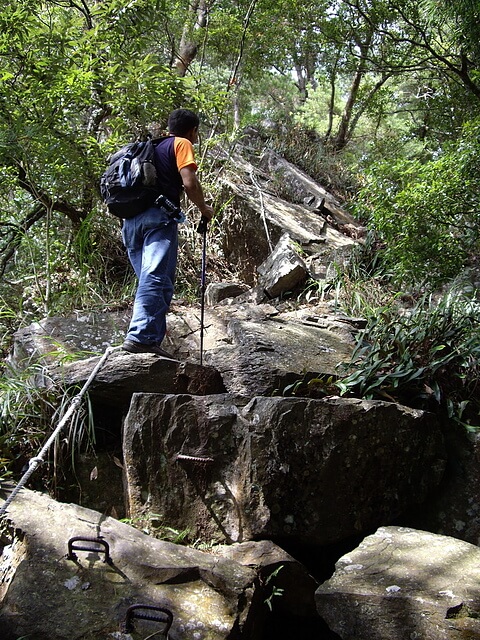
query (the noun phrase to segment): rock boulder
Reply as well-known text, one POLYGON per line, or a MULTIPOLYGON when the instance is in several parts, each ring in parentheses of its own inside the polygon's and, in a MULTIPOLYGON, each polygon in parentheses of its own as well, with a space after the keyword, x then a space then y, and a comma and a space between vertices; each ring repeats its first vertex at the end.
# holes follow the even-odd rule
POLYGON ((320 400, 300 398, 258 397, 250 401, 225 395, 202 397, 134 394, 124 425, 124 456, 128 507, 131 517, 141 517, 152 512, 177 529, 189 529, 194 537, 231 543, 266 538, 287 538, 296 542, 322 545, 360 534, 392 521, 411 505, 422 502, 441 479, 445 464, 445 454, 442 434, 433 416, 391 403, 330 397, 320 400))
MULTIPOLYGON (((119 351, 111 355, 92 386, 93 395, 101 398, 103 403, 125 408, 133 392, 190 393, 195 394, 227 392, 244 395, 268 395, 311 372, 335 376, 337 364, 349 360, 354 344, 355 321, 341 316, 330 316, 326 307, 308 308, 281 312, 269 304, 231 303, 205 309, 204 356, 205 368, 198 367, 200 351, 200 317, 197 309, 175 304, 168 318, 168 331, 164 347, 182 362, 174 362, 147 354, 132 355, 119 351)), ((92 354, 102 353, 109 345, 118 344, 128 324, 128 313, 92 314, 66 318, 47 318, 17 332, 11 362, 18 368, 38 359, 52 367, 53 378, 68 384, 83 384, 99 359, 92 354)))
MULTIPOLYGON (((164 607, 173 614, 173 625, 169 634, 170 640, 222 640, 233 637, 258 638, 251 630, 258 627, 253 625, 251 607, 255 590, 256 572, 251 568, 229 559, 156 539, 128 525, 94 511, 74 505, 61 504, 44 495, 24 489, 11 504, 7 514, 2 520, 0 543, 0 627, 2 640, 16 640, 23 636, 40 640, 105 640, 117 637, 123 627, 128 607, 135 604, 164 607), (100 539, 106 542, 111 563, 105 562, 104 546, 91 542, 72 542, 73 557, 68 558, 69 540, 77 537, 100 539), (75 550, 82 545, 101 549, 102 553, 75 550)), ((140 621, 134 628, 145 633, 132 637, 138 639, 162 628, 140 621)))
POLYGON ((466 640, 480 637, 480 548, 453 538, 407 528, 393 527, 382 527, 373 535, 366 538, 359 547, 339 560, 332 578, 319 587, 316 593, 317 610, 333 630, 344 640, 466 640))

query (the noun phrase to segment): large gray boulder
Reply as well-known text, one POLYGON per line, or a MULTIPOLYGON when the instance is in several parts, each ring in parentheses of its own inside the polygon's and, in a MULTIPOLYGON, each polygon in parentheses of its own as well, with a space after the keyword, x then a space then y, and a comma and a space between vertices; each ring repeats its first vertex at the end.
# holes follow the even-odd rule
POLYGON ((423 502, 442 477, 446 459, 442 435, 434 416, 391 403, 330 397, 318 401, 301 398, 259 397, 249 401, 225 395, 202 397, 135 394, 124 424, 124 461, 126 477, 127 507, 131 517, 141 517, 152 512, 177 529, 187 528, 201 539, 231 542, 280 537, 300 542, 320 545, 342 540, 392 521, 411 505, 423 502))
MULTIPOLYGON (((163 358, 152 354, 130 354, 120 349, 111 353, 92 381, 89 387, 90 397, 94 400, 126 410, 134 392, 173 393, 177 394, 188 393, 202 395, 220 393, 226 390, 218 370, 211 367, 200 366, 196 364, 163 358)), ((50 374, 54 380, 68 386, 83 386, 101 358, 93 357, 69 363, 51 369, 50 374)))
POLYGON ((338 261, 339 254, 343 263, 363 233, 363 229, 341 206, 334 197, 298 168, 272 154, 260 158, 252 157, 251 162, 238 154, 233 153, 219 179, 225 191, 224 197, 229 203, 224 212, 222 222, 223 254, 249 284, 254 284, 258 265, 265 261, 282 235, 286 233, 301 246, 305 254, 314 255, 320 251, 324 265, 338 261), (308 206, 305 201, 321 202, 321 206, 308 206), (263 171, 262 164, 267 166, 268 171, 263 171))
POLYGON ((408 526, 462 539, 480 547, 480 497, 479 493, 480 479, 480 433, 469 433, 463 426, 451 422, 444 426, 445 438, 449 459, 449 463, 439 488, 421 508, 413 509, 403 523, 408 526))
MULTIPOLYGON (((231 303, 205 309, 204 328, 204 367, 198 367, 200 352, 200 315, 197 308, 175 305, 168 317, 168 333, 164 345, 179 361, 171 361, 148 354, 128 354, 119 350, 110 356, 93 382, 91 389, 94 398, 100 398, 104 404, 126 408, 133 392, 180 393, 201 394, 227 392, 244 395, 268 395, 277 390, 281 393, 285 386, 309 373, 335 375, 338 364, 349 360, 354 344, 355 321, 346 317, 329 315, 327 306, 315 308, 305 307, 289 311, 280 311, 268 304, 231 303)), ((98 361, 96 354, 104 352, 110 345, 118 345, 128 324, 128 313, 94 313, 60 318, 47 318, 17 332, 11 359, 13 366, 22 367, 29 362, 39 360, 47 364, 54 379, 67 384, 84 384, 98 361)))
POLYGON ((269 298, 274 298, 296 289, 299 285, 304 283, 308 276, 308 272, 305 263, 288 234, 283 234, 273 251, 266 260, 257 269, 259 276, 259 283, 269 298))
POLYGON ((480 548, 453 538, 407 528, 383 527, 367 538, 356 549, 339 559, 332 578, 319 587, 316 593, 317 609, 332 629, 344 640, 462 640, 480 638, 480 548))
MULTIPOLYGON (((134 604, 144 604, 164 607, 173 614, 173 625, 168 636, 172 640, 224 640, 228 638, 256 638, 251 629, 259 627, 252 622, 261 612, 252 613, 251 606, 257 576, 254 569, 229 559, 159 540, 101 513, 70 504, 61 504, 42 494, 24 489, 11 504, 1 524, 0 550, 0 627, 2 640, 16 640, 22 636, 38 640, 105 640, 117 637, 122 629, 128 607, 134 604), (72 542, 72 548, 75 558, 67 558, 69 540, 76 537, 99 538, 108 544, 111 563, 106 563, 104 554, 75 549, 80 546, 99 548, 103 552, 106 547, 92 542, 72 542)), ((139 639, 163 627, 140 621, 134 624, 135 629, 144 633, 132 636, 139 639)))
POLYGON ((58 316, 48 317, 20 329, 15 333, 13 345, 9 359, 14 367, 25 366, 32 362, 40 361, 47 363, 69 362, 73 359, 84 359, 103 352, 110 346, 119 344, 123 341, 129 322, 131 311, 127 310, 107 313, 91 311, 77 312, 69 316, 62 317, 58 316))
MULTIPOLYGON (((219 371, 228 392, 249 397, 283 392, 286 386, 311 374, 334 376, 338 374, 337 365, 349 361, 355 344, 353 336, 358 326, 356 320, 339 315, 330 315, 326 306, 280 311, 270 304, 239 304, 232 300, 230 304, 222 304, 205 310, 205 329, 204 334, 205 362, 219 371)), ((172 317, 170 323, 171 336, 181 345, 179 349, 180 357, 194 361, 199 351, 199 314, 186 309, 181 313, 172 317)))

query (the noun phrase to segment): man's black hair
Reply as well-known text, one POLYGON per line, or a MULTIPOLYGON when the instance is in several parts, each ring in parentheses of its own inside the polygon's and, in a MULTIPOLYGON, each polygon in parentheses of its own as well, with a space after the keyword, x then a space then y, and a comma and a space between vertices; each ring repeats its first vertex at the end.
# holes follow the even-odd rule
POLYGON ((199 117, 193 111, 186 109, 175 109, 170 115, 168 121, 168 131, 172 134, 182 137, 194 128, 199 126, 199 117))

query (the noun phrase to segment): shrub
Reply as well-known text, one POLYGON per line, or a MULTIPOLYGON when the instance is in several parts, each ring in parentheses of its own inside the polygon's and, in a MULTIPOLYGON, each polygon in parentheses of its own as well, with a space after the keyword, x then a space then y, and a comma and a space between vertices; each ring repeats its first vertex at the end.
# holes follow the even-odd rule
POLYGON ((396 304, 383 308, 370 318, 366 329, 361 333, 346 376, 336 382, 343 394, 396 401, 418 408, 434 408, 435 404, 447 412, 448 416, 472 429, 479 427, 480 411, 480 401, 478 395, 480 367, 480 333, 479 304, 471 292, 455 287, 438 299, 431 296, 424 296, 409 310, 400 311, 396 304))
MULTIPOLYGON (((39 364, 31 364, 21 372, 7 366, 5 374, 0 383, 0 479, 8 477, 12 473, 19 475, 30 458, 37 454, 47 439, 63 418, 70 406, 72 399, 72 390, 50 379, 45 368, 39 364)), ((75 454, 82 450, 87 450, 94 442, 94 431, 90 405, 88 399, 72 415, 64 430, 59 436, 49 453, 49 461, 53 465, 46 465, 41 473, 44 482, 55 492, 60 474, 56 472, 61 470, 60 462, 70 455, 73 467, 75 454)))
POLYGON ((369 168, 355 208, 356 214, 367 219, 385 246, 384 258, 397 279, 402 282, 427 282, 432 288, 455 276, 478 247, 480 215, 480 177, 478 173, 480 158, 480 119, 465 125, 463 135, 457 142, 447 146, 439 156, 426 161, 403 158, 394 162, 382 161, 369 168))

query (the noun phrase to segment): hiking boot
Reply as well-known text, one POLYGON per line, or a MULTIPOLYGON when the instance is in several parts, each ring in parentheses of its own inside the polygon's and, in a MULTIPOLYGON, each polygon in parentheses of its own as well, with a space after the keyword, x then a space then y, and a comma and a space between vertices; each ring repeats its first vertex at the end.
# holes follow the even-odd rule
POLYGON ((133 341, 126 339, 123 344, 121 348, 125 351, 136 354, 143 353, 152 353, 168 359, 174 360, 175 358, 169 353, 156 344, 145 344, 138 342, 133 341))

